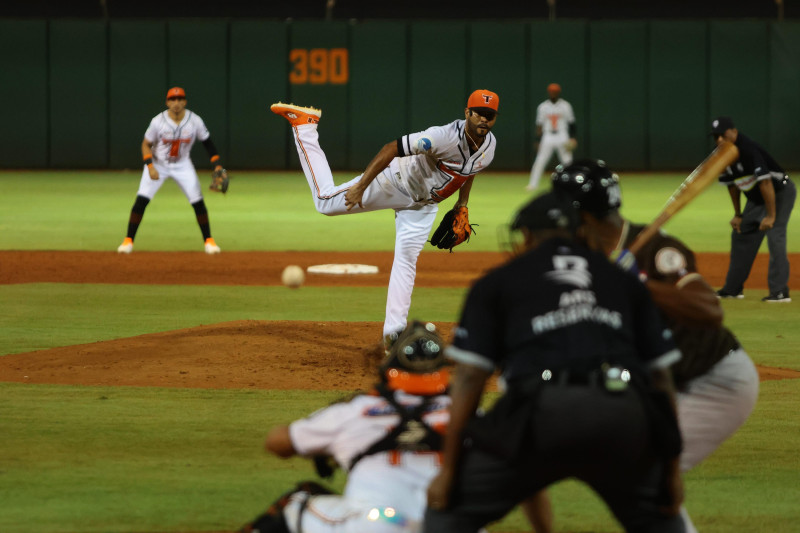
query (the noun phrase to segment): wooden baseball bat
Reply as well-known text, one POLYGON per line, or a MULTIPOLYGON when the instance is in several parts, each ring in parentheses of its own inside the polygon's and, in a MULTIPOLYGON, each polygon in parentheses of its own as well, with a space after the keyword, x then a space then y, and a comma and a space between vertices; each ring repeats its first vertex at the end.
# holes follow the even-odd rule
POLYGON ((721 174, 724 169, 736 161, 739 156, 739 149, 732 143, 725 141, 712 151, 706 159, 697 166, 694 170, 681 184, 667 201, 657 217, 639 233, 629 249, 631 253, 635 254, 654 236, 667 221, 703 191, 721 174))

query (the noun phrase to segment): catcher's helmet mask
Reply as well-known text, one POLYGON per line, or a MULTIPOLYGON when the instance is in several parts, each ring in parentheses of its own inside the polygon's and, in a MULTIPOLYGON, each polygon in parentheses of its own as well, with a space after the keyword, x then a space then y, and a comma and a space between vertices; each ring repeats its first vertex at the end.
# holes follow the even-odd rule
POLYGON ((603 160, 583 159, 566 166, 558 165, 552 176, 553 189, 569 197, 576 208, 601 218, 621 208, 621 194, 619 188, 619 177, 609 169, 603 160))
POLYGON ((398 337, 392 345, 388 355, 381 365, 381 376, 390 388, 414 394, 440 394, 446 391, 450 371, 444 368, 449 364, 444 355, 444 341, 432 323, 413 321, 398 337))

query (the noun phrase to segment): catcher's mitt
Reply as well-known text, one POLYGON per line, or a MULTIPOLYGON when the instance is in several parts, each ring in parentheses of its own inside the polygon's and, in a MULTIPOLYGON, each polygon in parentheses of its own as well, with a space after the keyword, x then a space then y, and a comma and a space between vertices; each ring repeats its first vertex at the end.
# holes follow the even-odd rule
POLYGON ((227 192, 229 185, 229 178, 226 169, 222 168, 218 168, 213 172, 211 184, 209 188, 211 191, 225 193, 227 192))
POLYGON ((471 234, 476 233, 473 226, 477 226, 469 223, 468 208, 464 206, 452 209, 446 213, 433 235, 430 241, 431 244, 441 249, 449 249, 452 253, 452 248, 470 239, 471 234))

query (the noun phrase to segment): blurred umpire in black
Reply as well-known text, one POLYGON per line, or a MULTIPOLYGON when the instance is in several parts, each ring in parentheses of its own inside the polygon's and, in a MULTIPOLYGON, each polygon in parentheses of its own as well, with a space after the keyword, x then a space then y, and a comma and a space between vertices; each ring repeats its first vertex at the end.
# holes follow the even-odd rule
POLYGON ((712 136, 718 145, 725 140, 738 146, 740 157, 720 175, 720 182, 728 186, 734 212, 730 224, 732 228, 730 262, 725 284, 718 292, 719 298, 743 298, 743 288, 765 235, 769 250, 768 281, 769 294, 761 299, 766 302, 791 302, 788 284, 790 272, 790 264, 787 253, 787 227, 796 197, 796 187, 781 167, 763 147, 738 131, 730 117, 718 117, 712 121, 712 136), (743 210, 741 206, 741 193, 747 198, 743 210))
POLYGON ((682 446, 675 416, 672 384, 668 369, 680 356, 647 291, 634 275, 622 271, 597 252, 592 252, 573 239, 579 216, 571 205, 553 192, 535 198, 519 212, 511 226, 525 239, 518 256, 479 279, 469 292, 454 339, 445 353, 458 364, 451 384, 452 410, 444 445, 442 470, 429 486, 425 533, 473 532, 507 514, 518 504, 553 483, 571 476, 581 480, 596 491, 628 532, 684 532, 683 521, 676 515, 684 494, 677 459, 682 446), (475 416, 487 380, 496 369, 501 370, 507 390, 485 416, 475 416))

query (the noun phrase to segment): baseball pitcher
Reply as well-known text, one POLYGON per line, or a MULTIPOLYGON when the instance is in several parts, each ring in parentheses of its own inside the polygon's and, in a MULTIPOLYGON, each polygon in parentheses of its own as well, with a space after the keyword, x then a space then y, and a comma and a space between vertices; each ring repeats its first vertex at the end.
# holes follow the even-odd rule
POLYGON ((458 192, 455 208, 466 207, 474 178, 492 163, 497 142, 491 131, 496 122, 499 98, 493 91, 477 90, 469 96, 464 118, 442 126, 434 126, 420 132, 408 134, 386 144, 367 166, 364 173, 341 185, 336 185, 324 152, 320 146, 317 129, 321 115, 321 110, 280 103, 273 104, 270 109, 290 122, 301 164, 311 191, 315 207, 320 213, 331 216, 387 209, 394 209, 396 232, 395 252, 389 283, 383 332, 388 344, 405 327, 415 279, 417 259, 430 234, 440 203, 458 192))

